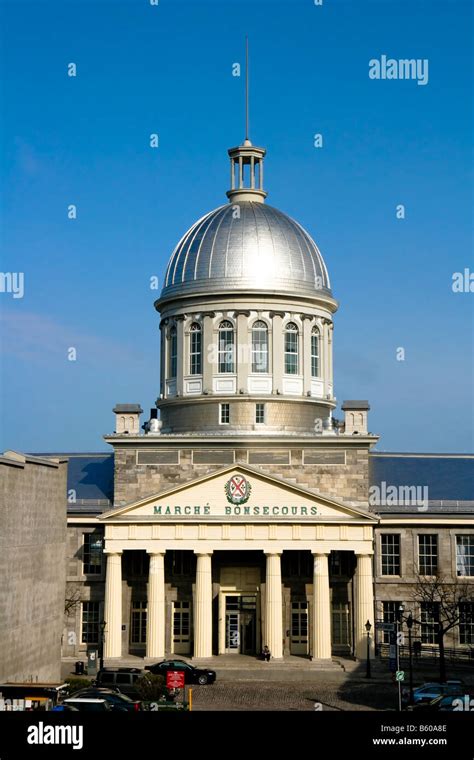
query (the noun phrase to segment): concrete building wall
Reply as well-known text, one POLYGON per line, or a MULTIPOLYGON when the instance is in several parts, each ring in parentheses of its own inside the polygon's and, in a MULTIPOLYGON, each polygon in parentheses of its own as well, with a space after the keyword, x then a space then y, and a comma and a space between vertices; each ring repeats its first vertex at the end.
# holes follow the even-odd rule
POLYGON ((66 526, 66 487, 67 465, 66 461, 40 459, 7 452, 0 459, 0 596, 0 681, 34 680, 52 682, 60 679, 61 639, 64 613, 66 526))

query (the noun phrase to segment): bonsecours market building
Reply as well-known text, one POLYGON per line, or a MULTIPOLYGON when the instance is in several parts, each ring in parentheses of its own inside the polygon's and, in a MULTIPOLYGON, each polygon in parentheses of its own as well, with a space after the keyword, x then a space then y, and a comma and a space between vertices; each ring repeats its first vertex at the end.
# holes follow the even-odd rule
MULTIPOLYGON (((156 310, 160 314, 161 372, 159 395, 144 428, 139 404, 116 404, 114 433, 104 436, 114 455, 70 455, 68 505, 68 594, 79 590, 80 603, 73 607, 63 638, 63 655, 78 657, 89 647, 97 647, 104 620, 105 660, 110 663, 135 655, 155 659, 174 653, 200 659, 225 654, 258 654, 266 644, 275 660, 293 654, 327 661, 335 654, 366 657, 366 621, 393 620, 398 601, 410 602, 409 585, 414 582, 416 567, 429 559, 451 576, 474 579, 474 534, 468 482, 473 457, 414 455, 405 469, 408 455, 377 455, 370 451, 379 438, 368 431, 368 401, 349 400, 342 403, 343 420, 334 419, 333 318, 337 308, 325 262, 313 239, 296 221, 266 203, 263 182, 264 150, 247 141, 229 151, 231 182, 227 202, 199 219, 181 238, 170 258, 156 310), (381 483, 433 489, 422 502, 385 505, 368 499, 370 487, 381 483)), ((433 611, 416 610, 424 626, 418 633, 429 644, 434 624, 433 611)), ((453 632, 458 646, 469 646, 473 626, 453 632)))

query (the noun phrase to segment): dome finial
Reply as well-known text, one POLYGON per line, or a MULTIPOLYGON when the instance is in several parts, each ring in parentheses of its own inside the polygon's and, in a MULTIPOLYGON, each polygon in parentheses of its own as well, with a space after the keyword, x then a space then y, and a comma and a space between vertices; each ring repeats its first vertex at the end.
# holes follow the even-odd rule
POLYGON ((245 109, 246 119, 245 138, 244 145, 250 145, 249 134, 249 68, 248 45, 248 36, 246 36, 246 70, 245 93, 245 109))
POLYGON ((231 203, 242 201, 264 202, 267 195, 263 188, 263 159, 266 153, 266 149, 253 146, 249 138, 249 80, 248 49, 248 36, 246 36, 246 65, 245 88, 245 139, 242 145, 228 150, 231 161, 231 189, 226 193, 231 203))

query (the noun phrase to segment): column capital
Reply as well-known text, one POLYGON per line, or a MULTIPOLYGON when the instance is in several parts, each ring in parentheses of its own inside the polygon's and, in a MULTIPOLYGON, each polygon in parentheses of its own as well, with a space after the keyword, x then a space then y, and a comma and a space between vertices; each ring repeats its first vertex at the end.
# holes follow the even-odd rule
POLYGON ((264 551, 264 555, 268 557, 273 556, 277 557, 281 557, 281 556, 283 552, 281 551, 264 551))
POLYGON ((331 550, 330 549, 326 550, 321 550, 317 549, 319 550, 311 550, 313 557, 321 556, 325 556, 328 557, 331 552, 331 550))
POLYGON ((197 549, 199 550, 193 550, 193 553, 197 556, 212 556, 213 552, 213 550, 206 550, 208 551, 201 550, 197 549))
POLYGON ((107 548, 103 550, 103 554, 105 554, 109 556, 113 556, 115 555, 117 556, 121 556, 123 552, 123 550, 107 549, 107 548))
POLYGON ((146 553, 151 556, 165 556, 167 550, 163 549, 156 550, 152 549, 148 549, 147 548, 146 553))
POLYGON ((365 552, 356 552, 355 554, 357 558, 362 557, 368 557, 370 558, 374 555, 374 551, 373 550, 369 550, 365 552))

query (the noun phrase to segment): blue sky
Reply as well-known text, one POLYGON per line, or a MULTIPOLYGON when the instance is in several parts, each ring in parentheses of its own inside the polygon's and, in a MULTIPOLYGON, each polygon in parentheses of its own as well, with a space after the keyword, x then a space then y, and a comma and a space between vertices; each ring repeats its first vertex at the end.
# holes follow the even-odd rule
POLYGON ((249 35, 251 51, 251 140, 268 148, 265 171, 268 202, 297 219, 314 237, 324 256, 340 308, 335 321, 335 388, 337 399, 368 398, 371 404, 370 430, 381 434, 378 450, 473 452, 473 293, 452 293, 452 273, 474 267, 472 259, 472 21, 469 1, 324 1, 320 8, 310 0, 234 2, 116 2, 13 2, 2 4, 1 172, 4 179, 1 201, 2 272, 25 272, 24 298, 0 292, 2 327, 1 399, 3 408, 0 447, 29 451, 107 450, 102 435, 113 430, 112 408, 116 402, 139 402, 147 411, 158 394, 158 321, 149 284, 152 275, 162 278, 173 246, 195 219, 225 201, 229 173, 226 149, 243 140, 243 78, 232 77, 232 63, 243 63, 245 33, 249 35), (425 87, 412 80, 369 80, 368 61, 381 57, 429 59, 429 81, 425 87), (159 149, 149 148, 149 134, 159 133, 159 149), (67 219, 67 205, 77 204, 77 220, 67 219), (324 148, 313 147, 313 134, 323 133, 324 148), (406 219, 396 219, 396 204, 405 204, 406 219), (66 76, 69 62, 77 63, 77 77, 66 76), (68 347, 77 349, 77 361, 68 361, 68 347), (397 347, 405 348, 405 361, 397 361, 397 347))

